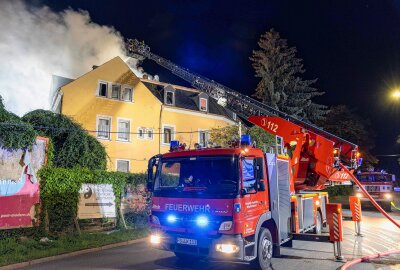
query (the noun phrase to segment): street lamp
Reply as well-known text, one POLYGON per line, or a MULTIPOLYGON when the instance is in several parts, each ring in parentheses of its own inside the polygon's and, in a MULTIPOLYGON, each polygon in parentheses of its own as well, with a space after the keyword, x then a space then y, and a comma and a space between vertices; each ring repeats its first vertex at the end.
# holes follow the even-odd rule
POLYGON ((393 90, 391 94, 391 98, 395 100, 399 100, 400 98, 400 90, 398 89, 394 89, 396 90, 393 90))

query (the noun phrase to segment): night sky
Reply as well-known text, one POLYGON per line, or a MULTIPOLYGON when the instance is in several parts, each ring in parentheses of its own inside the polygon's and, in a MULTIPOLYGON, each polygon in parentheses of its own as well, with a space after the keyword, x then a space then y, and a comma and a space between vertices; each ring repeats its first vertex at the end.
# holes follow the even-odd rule
MULTIPOLYGON (((375 134, 376 147, 373 152, 378 155, 400 153, 400 149, 396 144, 396 138, 400 133, 400 104, 389 100, 388 93, 390 89, 400 85, 400 1, 387 1, 383 0, 369 1, 348 0, 340 1, 209 1, 170 1, 166 0, 128 1, 77 0, 73 1, 32 1, 35 6, 47 5, 57 12, 67 8, 87 10, 95 23, 114 26, 123 36, 143 40, 150 46, 152 51, 180 65, 246 94, 252 93, 258 82, 254 75, 249 58, 261 34, 272 27, 287 39, 290 46, 296 46, 307 71, 303 76, 307 79, 319 78, 316 87, 327 93, 316 101, 328 105, 344 104, 356 110, 358 114, 371 120, 370 128, 375 134)), ((144 63, 145 70, 151 74, 159 74, 162 81, 183 84, 168 72, 150 63, 144 63)), ((395 158, 380 157, 381 166, 395 172, 400 176, 400 171, 395 158)))

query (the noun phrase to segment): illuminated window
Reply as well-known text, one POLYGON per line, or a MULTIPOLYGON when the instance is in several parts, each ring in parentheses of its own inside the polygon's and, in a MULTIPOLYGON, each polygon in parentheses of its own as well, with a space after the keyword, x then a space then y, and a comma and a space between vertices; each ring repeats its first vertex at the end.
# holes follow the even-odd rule
POLYGON ((174 128, 170 126, 164 126, 163 129, 163 141, 161 141, 165 144, 169 144, 174 138, 174 128))
POLYGON ((200 103, 199 101, 200 105, 200 110, 203 111, 208 111, 208 100, 205 98, 200 98, 200 103))

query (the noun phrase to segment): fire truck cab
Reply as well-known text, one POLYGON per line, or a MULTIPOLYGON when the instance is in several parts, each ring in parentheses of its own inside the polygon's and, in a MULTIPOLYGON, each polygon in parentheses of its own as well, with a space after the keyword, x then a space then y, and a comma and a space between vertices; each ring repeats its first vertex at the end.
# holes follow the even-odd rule
POLYGON ((325 206, 328 201, 327 192, 296 192, 293 179, 293 171, 287 149, 278 139, 277 147, 270 153, 263 153, 260 149, 251 147, 250 138, 245 136, 238 147, 226 148, 208 148, 189 150, 184 150, 174 141, 170 153, 154 156, 149 162, 149 176, 148 189, 153 192, 151 207, 150 224, 152 231, 150 241, 155 248, 172 251, 181 259, 206 258, 246 261, 255 265, 260 269, 268 269, 273 255, 278 255, 282 244, 290 245, 294 234, 309 232, 319 233, 326 221, 325 206))

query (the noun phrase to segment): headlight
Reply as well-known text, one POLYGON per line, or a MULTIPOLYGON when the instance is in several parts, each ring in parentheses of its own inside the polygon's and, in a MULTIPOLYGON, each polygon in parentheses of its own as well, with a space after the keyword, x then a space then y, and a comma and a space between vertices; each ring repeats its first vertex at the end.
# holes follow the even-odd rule
POLYGON ((358 193, 357 192, 356 197, 361 198, 363 197, 362 193, 358 193))
POLYGON ((216 251, 229 254, 234 253, 239 251, 239 247, 235 245, 231 244, 217 244, 216 247, 216 251))
POLYGON ((176 215, 172 214, 169 214, 167 217, 167 221, 170 223, 174 223, 178 220, 177 219, 176 215))
POLYGON ((392 195, 389 193, 385 193, 384 196, 386 199, 392 199, 392 195))
POLYGON ((198 216, 196 219, 196 224, 200 227, 204 227, 208 225, 209 224, 209 220, 207 216, 198 216))
POLYGON ((219 228, 220 231, 229 231, 232 227, 232 221, 226 221, 222 223, 221 224, 219 228))
POLYGON ((156 234, 150 236, 150 243, 153 244, 160 244, 161 242, 161 237, 158 235, 154 235, 156 234))

